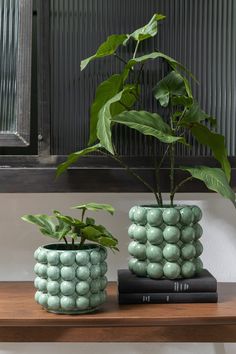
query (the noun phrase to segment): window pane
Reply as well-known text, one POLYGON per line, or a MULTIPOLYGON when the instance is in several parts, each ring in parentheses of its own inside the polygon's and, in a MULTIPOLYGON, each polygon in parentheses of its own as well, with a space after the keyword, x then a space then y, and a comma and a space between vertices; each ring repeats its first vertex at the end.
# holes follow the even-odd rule
POLYGON ((18 35, 18 7, 19 3, 15 0, 0 0, 0 49, 1 53, 0 60, 0 116, 0 132, 16 132, 16 65, 17 61, 18 35))
POLYGON ((31 49, 32 27, 32 0, 0 0, 0 91, 0 146, 25 146, 29 145, 29 134, 30 128, 29 124, 30 116, 30 89, 31 67, 31 49))

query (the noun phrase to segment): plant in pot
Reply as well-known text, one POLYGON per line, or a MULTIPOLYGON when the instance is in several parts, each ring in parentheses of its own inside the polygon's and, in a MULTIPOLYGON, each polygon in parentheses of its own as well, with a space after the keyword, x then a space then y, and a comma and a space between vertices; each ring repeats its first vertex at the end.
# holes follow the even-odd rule
POLYGON ((106 248, 117 250, 117 239, 102 225, 97 225, 94 219, 90 217, 85 218, 86 211, 94 211, 103 210, 113 214, 115 210, 111 205, 107 204, 87 203, 73 208, 81 210, 81 218, 77 219, 73 217, 64 215, 58 211, 54 211, 52 216, 42 214, 36 215, 26 215, 22 217, 23 220, 38 226, 41 233, 56 240, 61 243, 54 243, 45 245, 40 247, 35 251, 34 256, 37 262, 34 269, 37 276, 35 280, 35 286, 37 289, 35 296, 35 300, 44 308, 50 312, 66 314, 76 314, 85 313, 93 311, 106 300, 106 291, 107 279, 105 275, 107 270, 107 265, 106 261, 107 253, 106 248))
POLYGON ((202 110, 192 93, 190 79, 196 81, 193 75, 181 64, 174 59, 157 50, 139 55, 140 44, 156 36, 158 32, 159 22, 166 17, 160 14, 154 14, 150 21, 143 27, 136 30, 132 34, 111 35, 100 45, 95 54, 81 62, 81 71, 92 61, 110 55, 116 60, 121 60, 124 66, 122 72, 113 74, 98 86, 94 102, 91 107, 90 124, 90 136, 87 148, 69 155, 66 161, 58 166, 57 175, 61 174, 73 163, 86 154, 96 151, 109 156, 118 162, 135 178, 145 185, 147 189, 153 193, 156 201, 155 205, 135 206, 130 210, 129 216, 132 222, 128 232, 132 240, 128 249, 132 257, 129 262, 129 267, 131 271, 140 276, 147 276, 155 279, 159 279, 164 277, 172 279, 183 277, 194 277, 203 267, 200 257, 203 248, 199 239, 203 233, 199 222, 203 214, 198 206, 190 205, 175 205, 174 200, 175 194, 184 184, 196 178, 204 183, 208 189, 216 192, 232 201, 235 207, 235 195, 230 186, 231 167, 228 160, 224 137, 215 131, 216 120, 202 110), (135 130, 145 136, 150 136, 163 144, 165 148, 162 156, 155 158, 154 169, 155 183, 151 184, 146 181, 131 168, 124 163, 116 150, 112 133, 113 129, 116 124, 123 125, 135 130), (150 93, 154 98, 164 114, 165 119, 159 113, 147 111, 142 108, 142 92, 140 81, 146 63, 160 59, 165 62, 170 70, 155 84, 150 93), (209 149, 220 167, 198 166, 178 166, 176 162, 177 145, 180 144, 190 150, 193 142, 209 149), (163 203, 162 192, 160 188, 160 170, 164 163, 169 163, 169 171, 170 201, 163 203), (124 59, 119 52, 119 47, 125 47, 129 41, 134 49, 130 59, 124 59), (176 182, 176 169, 182 170, 185 175, 183 180, 176 182), (135 103, 140 109, 134 109, 135 103))

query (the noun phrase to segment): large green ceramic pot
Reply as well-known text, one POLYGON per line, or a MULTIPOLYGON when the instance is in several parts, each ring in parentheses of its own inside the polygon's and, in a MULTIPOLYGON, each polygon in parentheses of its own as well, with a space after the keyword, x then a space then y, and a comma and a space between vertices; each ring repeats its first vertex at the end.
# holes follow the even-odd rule
POLYGON ((199 257, 203 251, 203 246, 199 240, 203 232, 202 228, 199 223, 202 216, 201 209, 197 206, 167 206, 163 207, 147 206, 136 206, 132 207, 129 213, 129 217, 133 224, 129 228, 128 233, 132 240, 128 247, 129 254, 133 257, 129 261, 129 269, 138 276, 149 277, 154 279, 169 278, 167 279, 187 278, 194 277, 203 267, 202 261, 199 257))
POLYGON ((86 245, 80 250, 66 250, 64 244, 50 244, 48 245, 39 247, 35 252, 34 256, 37 262, 34 269, 37 276, 35 280, 35 286, 37 289, 35 296, 35 300, 45 309, 50 312, 65 314, 77 314, 91 312, 106 301, 106 293, 105 289, 107 284, 107 279, 105 275, 107 270, 107 265, 105 261, 107 254, 106 249, 100 246, 92 244, 86 245))

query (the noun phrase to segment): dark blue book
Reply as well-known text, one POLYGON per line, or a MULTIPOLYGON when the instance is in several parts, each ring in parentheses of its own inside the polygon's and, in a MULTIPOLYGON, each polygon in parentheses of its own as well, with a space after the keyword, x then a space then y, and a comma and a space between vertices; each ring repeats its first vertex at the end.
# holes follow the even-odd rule
POLYGON ((153 304, 176 303, 216 303, 218 298, 217 293, 215 292, 211 292, 189 293, 177 293, 171 292, 173 293, 119 293, 118 298, 119 304, 153 304))
POLYGON ((217 281, 209 271, 204 268, 196 277, 187 279, 178 279, 174 280, 164 279, 157 280, 144 277, 139 277, 132 273, 127 269, 118 270, 118 291, 121 293, 192 293, 213 292, 217 292, 217 281))

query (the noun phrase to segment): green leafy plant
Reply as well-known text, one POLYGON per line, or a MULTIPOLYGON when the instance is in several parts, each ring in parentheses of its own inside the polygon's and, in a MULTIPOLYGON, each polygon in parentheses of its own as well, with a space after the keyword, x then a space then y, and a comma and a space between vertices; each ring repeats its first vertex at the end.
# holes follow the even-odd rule
POLYGON ((208 189, 215 191, 229 199, 235 204, 235 195, 230 186, 231 167, 227 155, 224 136, 215 132, 216 120, 202 110, 192 93, 190 79, 197 81, 194 77, 184 66, 174 59, 161 52, 157 51, 138 56, 140 43, 157 35, 160 21, 164 20, 165 16, 158 14, 154 14, 150 21, 144 26, 129 34, 112 35, 100 46, 95 54, 81 62, 81 70, 84 70, 91 61, 108 56, 112 56, 121 61, 124 65, 122 72, 111 76, 97 87, 95 99, 91 107, 90 124, 90 135, 88 147, 83 150, 70 154, 65 162, 58 166, 57 175, 63 173, 71 164, 76 162, 79 158, 92 152, 97 151, 104 155, 108 155, 117 161, 132 175, 147 187, 155 196, 158 205, 162 206, 162 194, 160 188, 160 169, 168 158, 170 170, 170 202, 172 206, 175 194, 185 183, 194 178, 204 182, 208 189), (112 130, 117 123, 135 130, 144 135, 151 136, 165 144, 165 151, 161 157, 155 161, 154 165, 156 180, 155 186, 152 186, 122 161, 115 148, 112 136, 112 130), (160 59, 167 63, 170 71, 153 87, 152 94, 161 108, 166 109, 168 118, 164 119, 159 113, 142 110, 134 110, 134 106, 137 102, 142 106, 140 91, 140 77, 147 62, 160 59), (190 136, 194 138, 198 143, 210 149, 213 155, 218 162, 220 168, 212 168, 205 166, 188 167, 184 166, 177 166, 175 160, 177 144, 181 144, 191 149, 190 136), (129 41, 135 45, 132 57, 127 61, 118 53, 119 47, 125 47, 129 41), (180 182, 176 184, 175 177, 176 168, 190 174, 180 182))
POLYGON ((89 217, 85 218, 86 211, 106 211, 113 215, 114 209, 110 204, 106 204, 89 203, 73 207, 72 209, 77 209, 81 210, 81 218, 77 219, 70 216, 64 215, 57 210, 53 211, 53 215, 49 216, 44 214, 34 215, 26 215, 21 218, 23 220, 36 225, 43 235, 50 237, 59 241, 64 240, 67 249, 81 249, 86 241, 90 241, 117 251, 118 240, 102 225, 97 225, 94 218, 89 217), (67 241, 71 238, 71 242, 67 241))

